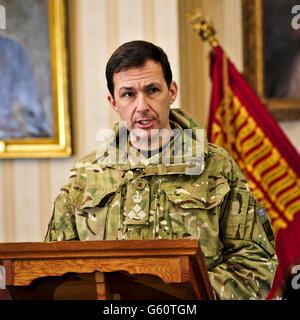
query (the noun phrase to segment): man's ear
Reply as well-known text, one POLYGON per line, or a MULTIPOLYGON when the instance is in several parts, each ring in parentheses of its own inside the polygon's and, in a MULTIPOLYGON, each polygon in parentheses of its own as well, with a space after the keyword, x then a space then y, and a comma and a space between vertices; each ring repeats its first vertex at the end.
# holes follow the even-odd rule
POLYGON ((178 91, 178 86, 176 82, 174 81, 172 81, 170 85, 169 91, 170 97, 170 105, 173 104, 176 99, 178 91))
POLYGON ((107 98, 110 104, 113 109, 113 110, 117 112, 117 109, 115 100, 111 94, 108 94, 107 98))

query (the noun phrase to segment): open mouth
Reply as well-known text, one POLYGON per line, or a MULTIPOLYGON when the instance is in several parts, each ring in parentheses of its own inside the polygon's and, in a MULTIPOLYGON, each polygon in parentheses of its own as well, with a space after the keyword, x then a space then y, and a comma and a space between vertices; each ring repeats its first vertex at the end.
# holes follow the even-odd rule
POLYGON ((144 124, 145 125, 150 123, 152 121, 150 120, 143 120, 139 121, 140 124, 144 124))
POLYGON ((144 120, 140 120, 136 122, 136 125, 140 128, 144 128, 142 129, 149 128, 153 125, 154 122, 154 119, 142 119, 144 120))

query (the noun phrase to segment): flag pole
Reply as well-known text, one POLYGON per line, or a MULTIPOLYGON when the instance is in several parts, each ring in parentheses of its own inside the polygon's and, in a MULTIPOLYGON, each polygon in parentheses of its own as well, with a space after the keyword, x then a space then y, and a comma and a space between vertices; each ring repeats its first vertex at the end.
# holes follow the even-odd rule
POLYGON ((216 32, 211 19, 208 17, 203 15, 202 11, 200 8, 196 8, 193 13, 186 13, 186 17, 189 22, 191 22, 193 29, 194 32, 201 37, 203 41, 208 41, 211 46, 214 47, 219 45, 219 44, 216 38, 216 32))

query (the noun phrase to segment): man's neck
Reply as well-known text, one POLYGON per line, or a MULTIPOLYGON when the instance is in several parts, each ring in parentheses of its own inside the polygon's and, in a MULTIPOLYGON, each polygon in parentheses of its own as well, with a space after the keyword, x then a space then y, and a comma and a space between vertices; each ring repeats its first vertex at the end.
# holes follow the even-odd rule
POLYGON ((129 136, 131 145, 136 149, 142 153, 146 158, 148 158, 152 157, 158 153, 162 152, 164 148, 168 145, 173 138, 173 133, 170 125, 170 130, 166 129, 163 129, 159 131, 159 135, 156 135, 149 138, 143 142, 144 141, 136 141, 136 137, 134 135, 133 137, 129 136))
POLYGON ((137 149, 147 153, 147 152, 151 152, 153 150, 157 150, 161 149, 166 145, 169 143, 173 136, 173 133, 171 128, 169 124, 169 127, 167 128, 153 130, 149 136, 141 137, 140 135, 139 137, 134 135, 130 133, 129 136, 130 141, 131 145, 135 147, 137 149))

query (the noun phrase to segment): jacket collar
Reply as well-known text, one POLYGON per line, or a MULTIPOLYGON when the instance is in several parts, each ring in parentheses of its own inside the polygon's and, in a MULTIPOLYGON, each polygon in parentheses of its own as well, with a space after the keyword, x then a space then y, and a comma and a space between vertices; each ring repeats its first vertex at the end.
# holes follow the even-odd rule
POLYGON ((207 155, 208 145, 205 126, 200 123, 195 122, 188 114, 180 109, 171 108, 170 113, 170 123, 172 130, 173 137, 168 144, 164 146, 162 151, 149 158, 147 158, 139 151, 130 144, 129 137, 129 133, 122 122, 118 122, 104 142, 97 150, 96 158, 101 167, 109 167, 124 171, 140 168, 145 170, 145 172, 160 174, 201 174, 205 167, 205 159, 207 155))

